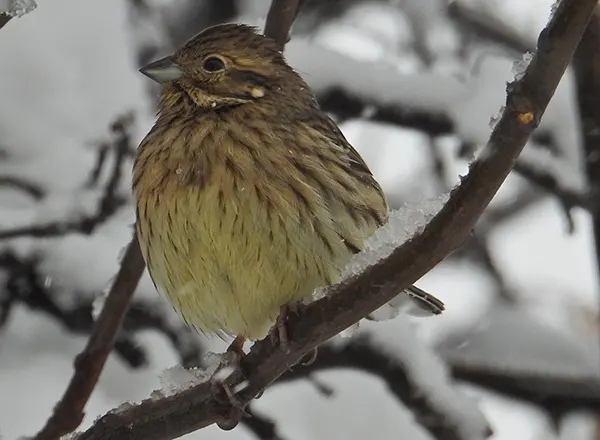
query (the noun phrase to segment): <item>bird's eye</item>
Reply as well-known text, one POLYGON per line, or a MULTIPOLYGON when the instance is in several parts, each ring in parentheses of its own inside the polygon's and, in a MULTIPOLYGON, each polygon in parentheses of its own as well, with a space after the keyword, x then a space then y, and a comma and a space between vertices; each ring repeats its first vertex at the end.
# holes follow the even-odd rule
POLYGON ((216 72, 221 71, 225 69, 225 65, 223 61, 219 58, 212 56, 205 59, 203 65, 203 69, 208 72, 216 72))

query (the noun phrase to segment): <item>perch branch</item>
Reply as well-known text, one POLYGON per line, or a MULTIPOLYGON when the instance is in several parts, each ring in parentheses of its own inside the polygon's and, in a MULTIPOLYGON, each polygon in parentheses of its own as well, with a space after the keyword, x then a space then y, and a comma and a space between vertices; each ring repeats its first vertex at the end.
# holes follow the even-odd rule
MULTIPOLYGON (((329 289, 329 295, 307 306, 297 317, 290 316, 289 351, 285 352, 268 338, 255 344, 241 362, 245 379, 238 370, 223 381, 232 389, 237 389, 243 381, 245 385, 235 396, 240 405, 246 405, 264 389, 315 348, 395 297, 398 291, 409 286, 461 245, 468 238, 475 223, 491 200, 508 174, 531 133, 537 125, 565 70, 589 20, 597 0, 562 0, 549 25, 540 35, 537 51, 522 78, 509 85, 505 109, 482 154, 482 158, 471 165, 469 174, 463 178, 459 187, 452 191, 448 202, 420 233, 398 248, 388 257, 369 267, 359 275, 329 289)), ((79 437, 80 440, 121 439, 143 439, 147 440, 172 439, 220 421, 230 411, 230 407, 216 399, 209 383, 201 383, 160 399, 147 399, 140 403, 107 413, 79 437)))

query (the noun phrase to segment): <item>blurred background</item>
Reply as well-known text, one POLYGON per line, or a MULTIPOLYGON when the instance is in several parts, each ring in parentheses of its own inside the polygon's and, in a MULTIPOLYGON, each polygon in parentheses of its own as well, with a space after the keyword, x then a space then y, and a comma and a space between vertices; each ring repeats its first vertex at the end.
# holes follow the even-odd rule
MULTIPOLYGON (((249 407, 254 416, 229 433, 213 426, 184 437, 190 439, 269 440, 349 439, 448 439, 453 411, 478 407, 493 429, 492 440, 600 440, 600 323, 598 318, 600 234, 597 187, 600 183, 600 119, 596 108, 600 98, 600 23, 595 17, 543 120, 512 173, 476 227, 468 243, 417 283, 446 301, 447 309, 441 317, 365 322, 353 337, 333 340, 310 367, 294 369, 249 407), (426 375, 417 371, 425 364, 434 364, 426 375)), ((38 8, 18 19, 0 15, 0 438, 8 440, 35 433, 45 422, 72 374, 72 360, 84 346, 102 295, 118 267, 120 252, 131 237, 134 214, 130 189, 132 158, 138 143, 153 123, 158 88, 136 70, 144 64, 166 55, 209 24, 237 21, 263 26, 269 0, 39 0, 38 8)), ((285 56, 314 89, 323 108, 330 113, 373 170, 395 208, 429 203, 455 186, 490 133, 504 102, 506 83, 521 74, 550 15, 553 0, 307 0, 295 26, 285 56)), ((145 398, 156 388, 177 386, 177 365, 196 366, 208 351, 223 351, 225 342, 205 339, 186 329, 144 275, 116 346, 87 407, 84 429, 109 409, 145 398)))

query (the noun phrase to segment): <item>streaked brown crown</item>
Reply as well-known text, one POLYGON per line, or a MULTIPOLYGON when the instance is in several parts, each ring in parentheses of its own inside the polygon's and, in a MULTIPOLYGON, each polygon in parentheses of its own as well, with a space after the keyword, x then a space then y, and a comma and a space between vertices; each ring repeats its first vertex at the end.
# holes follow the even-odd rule
POLYGON ((234 59, 239 59, 248 62, 252 59, 256 64, 273 63, 278 64, 285 63, 281 54, 277 49, 274 41, 258 32, 257 28, 248 25, 231 23, 218 25, 206 29, 190 39, 179 49, 174 54, 177 61, 186 64, 191 64, 203 60, 205 56, 215 53, 225 54, 234 59))

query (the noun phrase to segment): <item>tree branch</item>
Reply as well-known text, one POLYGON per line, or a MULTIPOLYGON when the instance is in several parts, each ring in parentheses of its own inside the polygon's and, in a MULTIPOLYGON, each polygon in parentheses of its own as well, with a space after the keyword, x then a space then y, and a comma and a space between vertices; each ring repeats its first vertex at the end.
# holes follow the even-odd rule
MULTIPOLYGON (((238 370, 223 381, 231 389, 238 389, 242 381, 246 386, 236 394, 236 399, 245 406, 270 384, 315 348, 395 297, 398 291, 409 286, 461 245, 468 237, 473 226, 503 182, 530 135, 539 122, 578 43, 592 13, 597 0, 562 0, 550 23, 540 36, 536 53, 522 78, 509 85, 505 110, 479 160, 475 161, 457 189, 452 191, 449 201, 421 232, 394 251, 391 255, 366 269, 363 273, 329 289, 328 296, 310 304, 297 316, 290 319, 289 352, 285 353, 268 338, 255 344, 248 355, 241 360, 244 378, 238 370)), ((219 421, 230 411, 229 406, 216 399, 209 383, 202 383, 160 399, 146 399, 142 403, 108 413, 80 436, 80 440, 119 439, 137 439, 154 440, 175 438, 219 421)))
POLYGON ((84 408, 96 384, 108 356, 111 351, 124 318, 131 298, 145 267, 136 237, 128 246, 119 270, 107 298, 94 330, 84 349, 76 358, 74 362, 74 373, 68 386, 63 396, 54 409, 53 413, 42 429, 33 439, 37 440, 56 440, 62 436, 71 432, 78 427, 84 416, 84 408))
POLYGON ((285 44, 289 41, 290 37, 291 27, 301 8, 302 4, 305 0, 272 0, 270 8, 268 12, 264 31, 264 35, 274 40, 277 44, 277 48, 281 51, 283 51, 285 44))
POLYGON ((0 186, 4 186, 16 188, 21 190, 36 200, 40 200, 44 198, 45 194, 44 190, 37 185, 20 178, 16 177, 8 176, 0 176, 0 186))
MULTIPOLYGON (((542 406, 552 412, 567 412, 575 410, 600 411, 600 379, 596 377, 585 378, 575 377, 561 377, 523 372, 507 371, 502 369, 484 368, 451 359, 446 359, 454 378, 492 390, 507 396, 524 400, 542 406)), ((405 372, 386 355, 372 346, 366 338, 356 338, 341 347, 327 344, 319 349, 319 356, 313 364, 306 366, 299 366, 283 374, 275 383, 280 383, 307 378, 315 372, 338 368, 356 369, 370 373, 382 379, 388 386, 391 392, 407 405, 414 413, 415 409, 421 413, 415 415, 417 419, 425 419, 423 425, 437 438, 449 439, 447 432, 442 425, 449 422, 442 417, 431 417, 439 411, 435 408, 429 408, 430 402, 411 383, 405 372), (417 405, 410 403, 411 399, 417 400, 417 405)))

